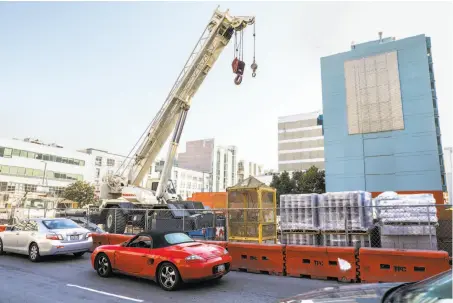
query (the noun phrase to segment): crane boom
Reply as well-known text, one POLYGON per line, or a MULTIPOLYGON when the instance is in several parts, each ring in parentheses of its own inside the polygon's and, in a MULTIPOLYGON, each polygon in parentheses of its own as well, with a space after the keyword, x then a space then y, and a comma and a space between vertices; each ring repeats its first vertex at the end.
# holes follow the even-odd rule
POLYGON ((235 31, 242 31, 246 26, 254 23, 254 17, 236 17, 230 16, 228 11, 222 12, 216 9, 214 13, 167 97, 163 105, 147 130, 147 134, 138 149, 128 178, 128 184, 135 186, 139 186, 163 146, 173 130, 174 132, 157 191, 157 198, 161 196, 167 185, 173 161, 182 131, 187 113, 190 107, 192 99, 219 56, 232 37, 235 31))

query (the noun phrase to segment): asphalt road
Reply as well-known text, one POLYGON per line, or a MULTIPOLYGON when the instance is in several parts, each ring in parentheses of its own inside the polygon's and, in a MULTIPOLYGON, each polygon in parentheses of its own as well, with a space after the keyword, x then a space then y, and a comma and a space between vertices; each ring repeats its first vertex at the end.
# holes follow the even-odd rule
POLYGON ((99 277, 91 267, 88 254, 79 259, 69 256, 62 256, 46 258, 41 263, 31 263, 26 256, 8 254, 0 256, 0 303, 32 302, 37 303, 61 302, 65 303, 94 302, 123 302, 173 303, 178 302, 217 303, 226 302, 233 303, 276 302, 280 299, 290 297, 303 292, 329 286, 335 285, 337 282, 272 276, 238 272, 230 272, 221 280, 188 285, 177 291, 169 292, 160 289, 154 282, 131 277, 118 275, 105 279, 99 277))

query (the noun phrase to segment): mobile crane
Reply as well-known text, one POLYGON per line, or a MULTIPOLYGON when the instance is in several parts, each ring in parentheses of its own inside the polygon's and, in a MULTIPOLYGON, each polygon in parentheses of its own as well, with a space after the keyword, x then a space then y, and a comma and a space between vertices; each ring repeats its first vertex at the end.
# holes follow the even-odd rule
MULTIPOLYGON (((243 30, 249 25, 255 25, 255 18, 246 16, 236 17, 229 15, 229 11, 222 12, 217 8, 212 16, 160 110, 130 153, 136 150, 135 156, 131 157, 130 169, 127 178, 121 174, 109 175, 103 181, 100 192, 101 203, 98 222, 104 224, 106 231, 116 233, 123 233, 129 221, 144 222, 145 217, 133 209, 169 209, 169 204, 180 201, 170 180, 171 170, 187 115, 192 99, 223 50, 234 36, 235 44, 235 58, 232 65, 236 77, 234 83, 239 85, 242 81, 245 64, 242 60, 243 52, 243 30), (168 152, 159 182, 153 183, 151 190, 140 187, 151 166, 162 147, 169 138, 173 130, 168 152), (240 39, 236 39, 238 32, 240 39)), ((254 58, 252 66, 254 78, 256 75, 257 65, 254 58)), ((129 164, 123 163, 125 168, 129 164)))

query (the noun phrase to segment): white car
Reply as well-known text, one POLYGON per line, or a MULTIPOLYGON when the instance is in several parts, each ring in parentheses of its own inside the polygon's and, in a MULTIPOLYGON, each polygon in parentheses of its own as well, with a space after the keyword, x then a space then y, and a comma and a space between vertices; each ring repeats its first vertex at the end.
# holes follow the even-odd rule
POLYGON ((77 225, 74 221, 64 218, 55 218, 49 219, 45 218, 24 220, 9 229, 0 233, 0 254, 7 252, 22 254, 27 255, 32 262, 38 262, 41 256, 57 255, 62 254, 73 254, 77 257, 81 257, 84 253, 89 251, 92 246, 92 239, 90 231, 77 225))

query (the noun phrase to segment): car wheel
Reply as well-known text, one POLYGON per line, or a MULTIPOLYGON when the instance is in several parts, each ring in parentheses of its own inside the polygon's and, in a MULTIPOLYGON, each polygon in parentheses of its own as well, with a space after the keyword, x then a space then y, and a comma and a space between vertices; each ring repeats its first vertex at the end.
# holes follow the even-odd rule
POLYGON ((29 248, 29 260, 33 262, 38 262, 40 259, 39 247, 38 246, 36 243, 32 243, 29 248))
POLYGON ((161 265, 158 272, 158 281, 161 288, 165 290, 170 291, 177 289, 180 285, 181 284, 181 280, 179 272, 175 265, 167 262, 161 265))
POLYGON ((103 253, 99 253, 101 254, 98 254, 95 260, 96 272, 97 270, 98 275, 104 278, 109 277, 112 273, 112 269, 110 261, 108 257, 108 256, 103 253))
POLYGON ((106 217, 106 231, 110 233, 121 234, 123 234, 126 228, 126 216, 123 214, 121 209, 116 207, 112 207, 114 208, 109 209, 106 217))
POLYGON ((4 253, 3 247, 3 243, 0 237, 0 255, 3 255, 4 253))
POLYGON ((221 280, 223 278, 223 274, 222 276, 219 276, 213 279, 214 280, 221 280))
POLYGON ((78 258, 83 256, 85 253, 86 252, 76 252, 78 253, 74 253, 74 256, 78 258))

